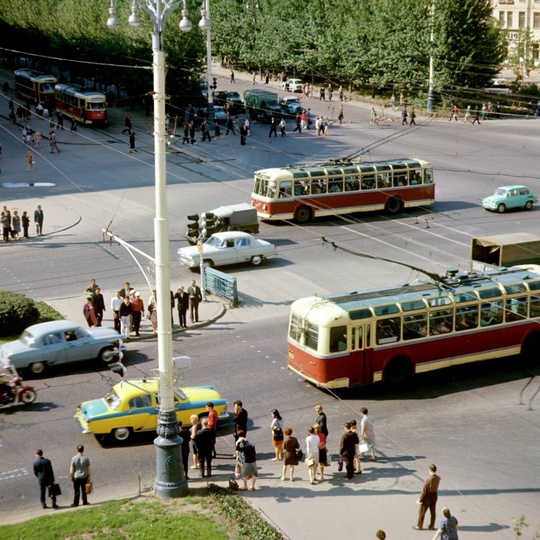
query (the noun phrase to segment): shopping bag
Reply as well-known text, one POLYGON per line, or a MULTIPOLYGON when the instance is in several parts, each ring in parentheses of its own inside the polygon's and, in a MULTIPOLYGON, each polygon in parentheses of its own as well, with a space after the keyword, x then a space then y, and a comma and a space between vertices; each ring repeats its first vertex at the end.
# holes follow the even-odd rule
POLYGON ((85 490, 87 495, 92 493, 93 491, 93 482, 87 482, 85 486, 85 490))
POLYGON ((337 468, 340 473, 343 469, 343 459, 340 457, 337 462, 337 468))
POLYGON ((360 441, 359 449, 362 454, 371 452, 371 447, 367 441, 363 439, 362 439, 361 443, 360 441))
POLYGON ((62 494, 59 484, 58 484, 55 483, 49 486, 48 485, 49 493, 49 497, 56 497, 62 494))

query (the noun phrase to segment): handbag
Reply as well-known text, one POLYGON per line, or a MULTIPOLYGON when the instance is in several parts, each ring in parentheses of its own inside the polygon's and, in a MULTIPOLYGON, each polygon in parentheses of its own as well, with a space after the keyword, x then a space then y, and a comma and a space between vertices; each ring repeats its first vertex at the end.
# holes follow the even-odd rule
POLYGON ((278 427, 273 429, 273 440, 276 441, 283 441, 284 437, 283 432, 281 428, 278 427))
POLYGON ((339 457, 341 458, 338 458, 337 465, 338 472, 341 472, 343 469, 343 458, 339 457))
POLYGON ((49 497, 56 497, 62 494, 59 484, 55 483, 54 483, 49 486, 48 487, 49 493, 49 497))
POLYGON ((367 453, 371 451, 371 447, 369 443, 364 439, 362 439, 359 446, 359 449, 361 453, 367 453))
POLYGON ((296 455, 297 459, 299 462, 302 461, 304 454, 302 450, 303 449, 298 448, 297 450, 296 448, 296 455))
POLYGON ((308 467, 312 467, 316 463, 314 458, 307 458, 306 460, 306 464, 308 467))
POLYGON ((93 491, 93 482, 87 482, 85 486, 85 491, 87 495, 92 493, 93 491))
POLYGON ((237 491, 239 490, 239 486, 235 478, 234 477, 230 477, 228 482, 229 488, 233 491, 237 491))

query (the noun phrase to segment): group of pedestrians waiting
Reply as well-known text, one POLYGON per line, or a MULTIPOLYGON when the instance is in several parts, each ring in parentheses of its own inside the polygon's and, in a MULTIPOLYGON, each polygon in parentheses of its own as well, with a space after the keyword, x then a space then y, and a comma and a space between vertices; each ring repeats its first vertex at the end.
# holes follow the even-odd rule
MULTIPOLYGON (((0 217, 0 222, 2 229, 2 237, 4 243, 9 242, 10 240, 20 240, 22 231, 22 238, 27 239, 29 238, 30 217, 28 215, 27 211, 23 211, 21 216, 17 210, 14 210, 12 215, 10 210, 4 204, 0 217)), ((36 236, 42 236, 44 213, 41 205, 38 205, 34 213, 34 220, 36 227, 36 236)))

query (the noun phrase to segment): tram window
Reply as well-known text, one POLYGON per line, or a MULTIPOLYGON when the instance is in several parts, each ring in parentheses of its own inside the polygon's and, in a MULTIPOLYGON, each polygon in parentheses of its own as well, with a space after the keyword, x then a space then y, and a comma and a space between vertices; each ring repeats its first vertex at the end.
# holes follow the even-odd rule
POLYGON ((327 187, 326 180, 324 179, 319 179, 315 180, 311 180, 311 193, 314 194, 323 194, 327 192, 327 187))
POLYGON ((330 178, 329 181, 329 187, 328 192, 331 193, 335 193, 342 192, 343 190, 343 181, 342 177, 337 177, 339 178, 330 178))
POLYGON ((396 187, 404 186, 408 185, 408 181, 407 174, 406 172, 395 172, 393 178, 393 186, 396 187))
POLYGON ((476 306, 468 306, 470 307, 458 308, 456 315, 455 330, 460 331, 468 329, 475 328, 478 326, 478 310, 476 306))
POLYGON ((290 321, 289 336, 292 339, 297 342, 300 342, 302 331, 302 322, 299 316, 293 314, 290 321))
POLYGON ((418 301, 402 302, 401 305, 403 311, 411 311, 415 310, 422 309, 426 306, 422 300, 416 300, 418 301))
POLYGON ((305 335, 305 343, 306 347, 310 348, 317 351, 318 347, 319 327, 316 325, 309 323, 308 324, 305 335))
POLYGON ((424 172, 424 182, 425 184, 429 184, 433 183, 433 170, 431 169, 425 169, 424 172))
POLYGON ((522 293, 526 292, 526 288, 524 284, 522 283, 517 283, 519 284, 505 285, 504 284, 504 288, 506 291, 507 295, 514 294, 522 293))
POLYGON ((336 327, 330 328, 329 345, 329 353, 341 352, 347 350, 347 327, 345 326, 336 327))
POLYGON ((397 318, 391 318, 377 320, 376 327, 377 344, 384 344, 399 341, 401 332, 401 319, 396 317, 397 318))
POLYGON ((452 331, 453 323, 453 310, 447 310, 434 311, 430 315, 430 322, 429 326, 430 330, 430 335, 438 335, 448 333, 452 331))
POLYGON ((345 179, 345 191, 356 191, 359 189, 360 185, 358 179, 358 177, 349 177, 345 179))
POLYGON ((421 169, 417 169, 419 170, 411 170, 409 174, 409 184, 412 185, 417 185, 422 183, 422 177, 421 173, 422 173, 421 169))
POLYGON ((377 188, 382 189, 388 188, 391 187, 391 183, 390 178, 388 173, 380 173, 378 174, 377 175, 377 188))
POLYGON ((363 326, 359 326, 357 327, 353 327, 351 331, 352 331, 351 338, 351 348, 354 350, 359 350, 363 349, 363 326))
POLYGON ((305 181, 301 180, 303 181, 295 181, 294 184, 294 192, 295 196, 298 196, 309 195, 309 185, 307 185, 305 181))
POLYGON ((530 308, 529 317, 533 318, 538 317, 540 317, 540 297, 531 295, 530 300, 530 308))
POLYGON ((483 303, 481 307, 481 313, 480 324, 482 327, 494 325, 498 324, 502 322, 503 318, 502 302, 498 301, 499 302, 483 303))
POLYGON ((523 319, 527 317, 527 297, 522 297, 520 298, 512 298, 506 300, 506 305, 505 318, 507 322, 511 322, 523 319))
POLYGON ((375 187, 375 180, 374 176, 371 174, 362 177, 362 182, 361 186, 362 190, 374 189, 375 187))
POLYGON ((420 314, 405 316, 404 320, 403 333, 403 339, 406 340, 415 339, 427 336, 427 315, 424 313, 420 314))

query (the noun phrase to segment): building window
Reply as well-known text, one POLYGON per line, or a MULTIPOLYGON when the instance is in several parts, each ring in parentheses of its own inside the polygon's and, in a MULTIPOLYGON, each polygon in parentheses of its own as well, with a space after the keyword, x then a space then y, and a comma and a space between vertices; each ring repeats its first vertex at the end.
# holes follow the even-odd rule
POLYGON ((503 11, 499 11, 499 21, 502 27, 503 26, 504 28, 505 22, 505 12, 503 11))
POLYGON ((507 28, 512 28, 513 26, 513 13, 512 11, 508 11, 507 14, 507 28))
POLYGON ((525 28, 525 12, 520 11, 518 14, 519 21, 518 19, 518 25, 519 29, 525 28))
POLYGON ((540 29, 540 12, 534 12, 533 15, 533 28, 538 29, 540 29))

